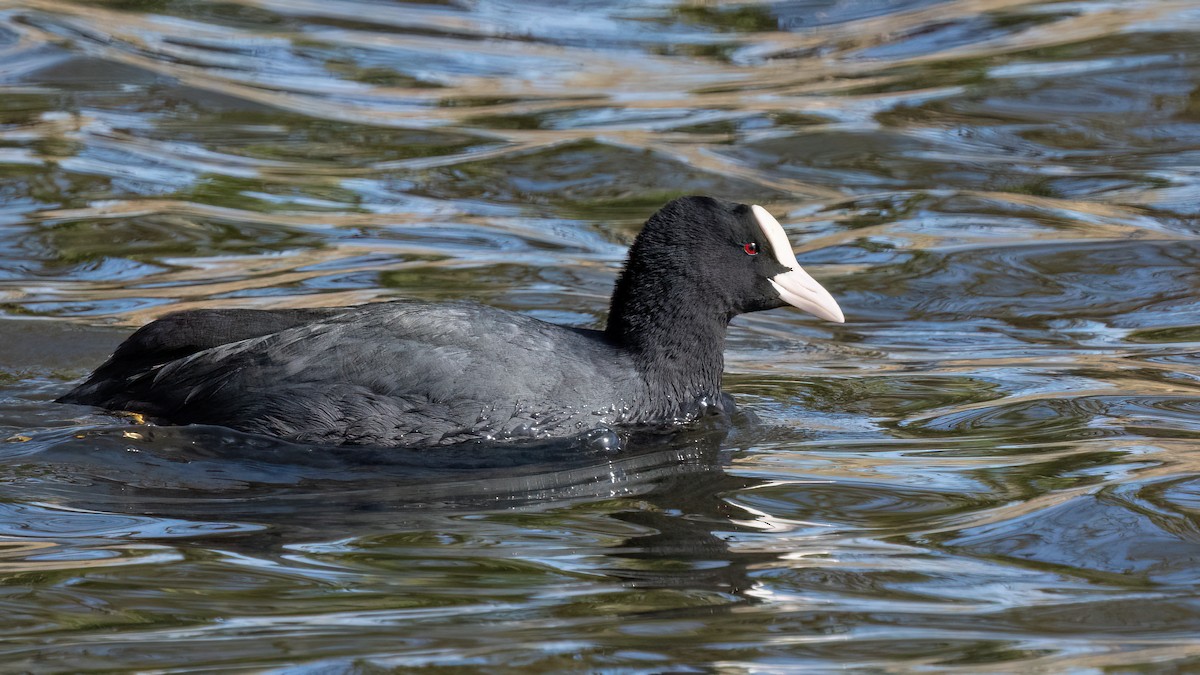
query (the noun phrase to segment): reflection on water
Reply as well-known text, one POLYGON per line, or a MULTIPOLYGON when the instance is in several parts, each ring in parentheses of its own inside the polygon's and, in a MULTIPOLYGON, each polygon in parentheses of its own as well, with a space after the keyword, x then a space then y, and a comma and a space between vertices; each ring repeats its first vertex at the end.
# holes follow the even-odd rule
POLYGON ((0 609, 6 617, 0 654, 11 670, 299 668, 315 671, 436 665, 551 671, 724 669, 1189 670, 1200 666, 1200 311, 1196 265, 1200 188, 1200 2, 1192 0, 1066 2, 936 0, 596 3, 106 0, 16 0, 0 4, 0 420, 0 609), (553 444, 499 453, 422 455, 307 448, 205 428, 157 428, 50 402, 139 322, 188 306, 333 306, 389 297, 471 298, 571 325, 598 326, 624 246, 647 215, 668 198, 694 192, 769 205, 792 234, 801 260, 840 300, 849 322, 833 326, 784 310, 740 318, 731 332, 726 387, 761 420, 646 442, 618 456, 553 444))

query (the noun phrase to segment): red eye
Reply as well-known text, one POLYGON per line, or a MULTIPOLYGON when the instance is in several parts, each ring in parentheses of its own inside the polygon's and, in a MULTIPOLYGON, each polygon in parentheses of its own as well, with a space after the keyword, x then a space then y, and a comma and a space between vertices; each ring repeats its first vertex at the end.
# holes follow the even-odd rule
POLYGON ((758 254, 758 244, 754 242, 751 242, 744 244, 744 250, 747 255, 753 256, 758 254))

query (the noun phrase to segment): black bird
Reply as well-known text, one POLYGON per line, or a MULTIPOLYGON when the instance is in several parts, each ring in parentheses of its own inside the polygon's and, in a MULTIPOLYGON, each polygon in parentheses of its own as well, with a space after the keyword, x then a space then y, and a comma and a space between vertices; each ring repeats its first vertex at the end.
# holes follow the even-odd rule
POLYGON ((504 310, 466 302, 438 303, 404 300, 338 308, 270 310, 228 309, 186 311, 170 314, 137 330, 84 382, 58 401, 141 413, 162 421, 219 425, 311 443, 422 447, 465 442, 572 436, 591 429, 676 424, 733 404, 720 390, 726 325, 738 314, 791 305, 833 322, 845 321, 832 296, 799 266, 782 226, 764 209, 700 196, 671 201, 649 219, 631 247, 613 293, 607 325, 603 331, 565 327, 504 310))

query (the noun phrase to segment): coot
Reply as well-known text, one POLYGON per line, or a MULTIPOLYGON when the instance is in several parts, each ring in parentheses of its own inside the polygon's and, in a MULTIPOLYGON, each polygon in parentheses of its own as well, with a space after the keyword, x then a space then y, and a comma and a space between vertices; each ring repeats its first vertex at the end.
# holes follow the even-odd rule
POLYGON ((58 401, 141 413, 164 422, 214 424, 311 443, 422 447, 485 440, 572 436, 591 429, 681 423, 733 403, 719 391, 726 327, 734 315, 791 305, 833 322, 845 320, 834 298, 799 266, 783 229, 765 209, 701 196, 672 200, 648 220, 632 246, 613 293, 607 325, 603 331, 564 327, 512 312, 467 302, 438 303, 404 300, 338 308, 269 310, 227 309, 185 311, 168 315, 137 330, 85 381, 58 401))

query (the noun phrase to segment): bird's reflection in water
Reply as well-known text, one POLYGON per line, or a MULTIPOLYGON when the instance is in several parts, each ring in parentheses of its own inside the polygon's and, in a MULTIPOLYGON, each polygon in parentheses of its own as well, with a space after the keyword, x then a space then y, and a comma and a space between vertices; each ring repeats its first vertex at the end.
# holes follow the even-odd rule
POLYGON ((25 457, 9 459, 36 463, 37 481, 11 483, 2 489, 5 497, 28 500, 34 496, 54 507, 119 519, 135 515, 164 526, 140 528, 139 541, 161 538, 174 547, 218 548, 238 555, 279 561, 314 544, 374 539, 404 532, 446 532, 470 537, 473 519, 512 515, 587 510, 591 527, 598 518, 608 519, 614 530, 636 533, 602 542, 580 534, 578 554, 590 556, 589 570, 629 587, 697 589, 736 595, 749 586, 745 570, 762 555, 731 552, 724 537, 745 527, 734 523, 741 514, 722 495, 758 485, 758 480, 725 473, 738 431, 727 424, 717 423, 667 434, 643 434, 626 440, 619 452, 584 442, 551 441, 498 448, 454 447, 422 452, 384 448, 307 446, 215 427, 107 427, 46 432, 27 444, 25 457))

